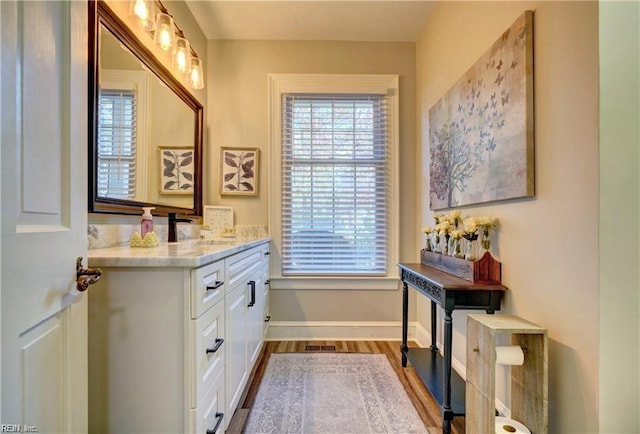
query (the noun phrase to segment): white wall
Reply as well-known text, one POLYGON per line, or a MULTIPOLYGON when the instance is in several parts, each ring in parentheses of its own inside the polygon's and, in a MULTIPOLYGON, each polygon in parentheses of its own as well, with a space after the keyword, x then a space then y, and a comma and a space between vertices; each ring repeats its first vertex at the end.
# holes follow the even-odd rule
POLYGON ((640 2, 601 2, 600 7, 600 199, 599 251, 600 317, 599 353, 600 357, 599 377, 600 432, 620 432, 635 433, 640 432, 640 299, 639 251, 640 239, 640 83, 640 2))
MULTIPOLYGON (((495 216, 499 219, 498 255, 503 264, 503 282, 509 289, 503 302, 501 313, 513 313, 549 329, 549 432, 598 432, 598 427, 598 168, 598 4, 594 2, 442 2, 435 7, 417 44, 418 134, 421 141, 421 158, 417 166, 422 172, 421 190, 418 194, 422 209, 418 227, 431 222, 428 200, 429 185, 428 110, 514 21, 525 10, 534 10, 535 169, 536 198, 462 208, 464 214, 495 216)), ((454 357, 465 363, 466 312, 456 312, 454 316, 454 357)), ((428 325, 428 308, 425 301, 417 313, 424 326, 428 325)), ((509 399, 504 386, 499 389, 499 398, 508 404, 509 399)))

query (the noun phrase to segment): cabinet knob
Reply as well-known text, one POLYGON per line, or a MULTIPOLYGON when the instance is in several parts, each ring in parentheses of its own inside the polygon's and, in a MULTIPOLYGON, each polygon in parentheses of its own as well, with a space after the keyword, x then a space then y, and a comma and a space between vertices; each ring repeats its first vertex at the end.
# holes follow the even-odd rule
POLYGON ((269 256, 270 255, 270 251, 268 251, 264 253, 265 256, 269 256))
POLYGON ((269 322, 271 318, 271 316, 266 316, 264 322, 269 322))
POLYGON ((207 285, 206 287, 206 291, 214 290, 215 289, 220 288, 223 284, 224 286, 224 281, 214 281, 216 282, 212 285, 207 285))
POLYGON ((223 338, 218 338, 215 340, 215 344, 214 346, 210 348, 206 348, 206 354, 213 353, 217 352, 221 345, 223 344, 224 340, 223 338))
POLYGON ((215 434, 217 431, 224 417, 224 413, 223 413, 219 412, 221 413, 216 413, 215 418, 216 416, 217 421, 213 429, 208 429, 206 430, 206 434, 215 434))

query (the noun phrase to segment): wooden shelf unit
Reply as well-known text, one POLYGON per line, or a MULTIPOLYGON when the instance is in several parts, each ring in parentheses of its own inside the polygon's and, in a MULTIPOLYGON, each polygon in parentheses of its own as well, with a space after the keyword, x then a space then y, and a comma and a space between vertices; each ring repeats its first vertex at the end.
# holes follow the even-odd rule
POLYGON ((467 316, 466 403, 466 413, 465 422, 467 432, 479 433, 495 433, 495 391, 496 339, 499 334, 507 334, 511 336, 511 345, 518 345, 524 350, 524 362, 522 366, 515 365, 511 366, 511 418, 525 425, 532 433, 541 434, 548 432, 548 343, 547 330, 539 326, 514 315, 495 315, 471 314, 467 316))

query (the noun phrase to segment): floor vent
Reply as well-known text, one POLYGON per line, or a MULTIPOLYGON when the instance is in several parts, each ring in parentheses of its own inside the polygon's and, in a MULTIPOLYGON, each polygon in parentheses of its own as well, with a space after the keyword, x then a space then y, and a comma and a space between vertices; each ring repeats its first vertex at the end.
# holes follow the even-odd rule
POLYGON ((327 352, 336 351, 336 347, 333 345, 321 345, 323 346, 317 345, 306 345, 305 347, 305 351, 322 351, 327 352))

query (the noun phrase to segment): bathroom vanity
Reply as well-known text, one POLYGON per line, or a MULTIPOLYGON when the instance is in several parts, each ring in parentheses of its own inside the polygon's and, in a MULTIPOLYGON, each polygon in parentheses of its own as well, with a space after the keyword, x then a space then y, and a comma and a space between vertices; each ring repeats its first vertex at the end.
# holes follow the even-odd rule
POLYGON ((261 350, 268 323, 268 298, 269 238, 239 241, 215 240, 195 240, 164 244, 150 249, 123 247, 89 250, 89 265, 102 268, 104 273, 100 282, 89 290, 89 432, 122 432, 155 433, 161 432, 224 433, 237 406, 252 369, 261 350))

